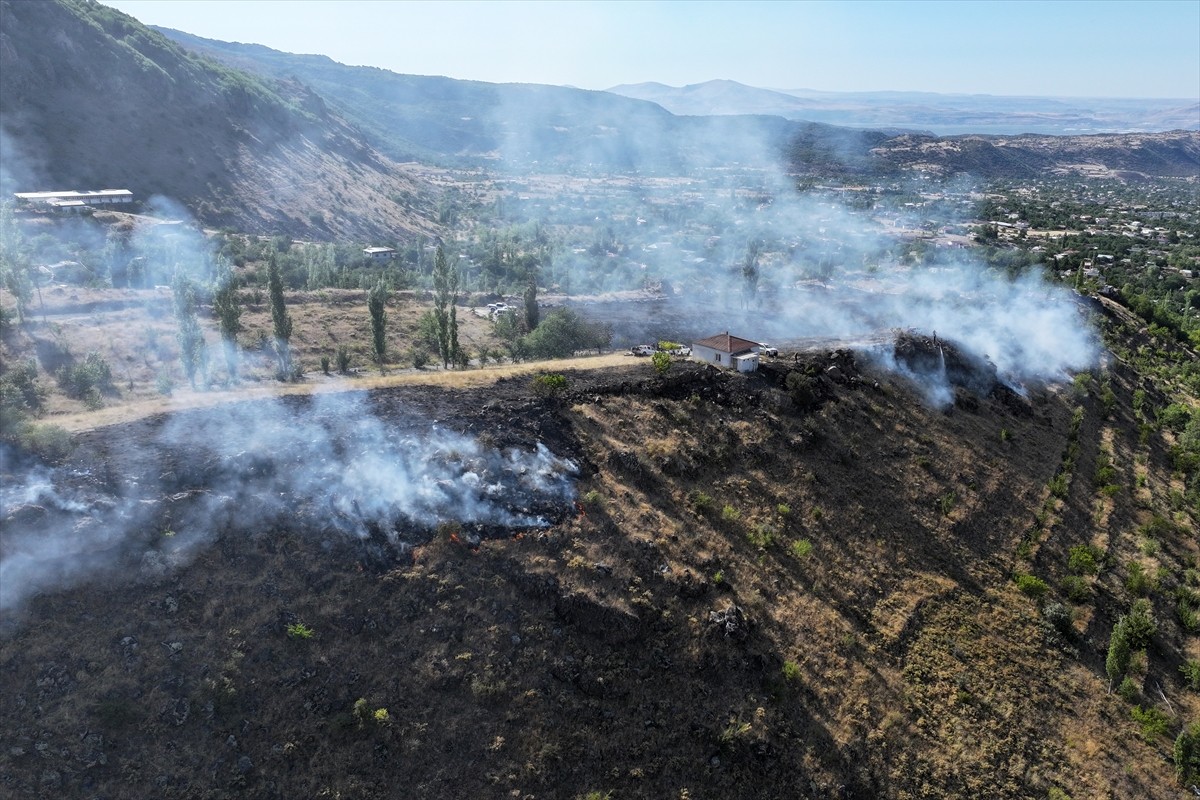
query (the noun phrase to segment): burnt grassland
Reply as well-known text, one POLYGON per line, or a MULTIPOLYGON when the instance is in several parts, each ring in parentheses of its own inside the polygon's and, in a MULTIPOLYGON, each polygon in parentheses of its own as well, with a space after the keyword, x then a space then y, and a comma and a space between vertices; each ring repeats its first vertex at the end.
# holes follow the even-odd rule
MULTIPOLYGON (((569 373, 563 394, 537 397, 524 377, 461 392, 404 387, 371 395, 376 415, 399 426, 434 419, 496 445, 545 445, 579 463, 578 500, 546 527, 511 529, 481 538, 450 524, 424 530, 415 549, 383 560, 326 533, 303 509, 248 528, 232 512, 213 539, 175 570, 131 567, 125 577, 40 595, 14 616, 3 641, 0 780, 11 797, 285 797, 571 797, 611 791, 613 797, 1049 797, 1177 797, 1170 738, 1198 710, 1177 669, 1198 647, 1171 610, 1176 587, 1194 585, 1197 545, 1192 524, 1169 508, 1171 476, 1160 434, 1144 435, 1131 407, 1136 378, 1117 362, 1074 386, 1031 389, 1027 397, 959 395, 947 411, 930 411, 908 386, 840 352, 812 354, 794 366, 810 379, 805 392, 788 391, 785 366, 745 378, 682 363, 658 377, 648 368, 569 373), (1159 581, 1147 594, 1159 629, 1131 673, 1141 682, 1133 701, 1110 690, 1104 657, 1113 625, 1138 595, 1128 588, 1128 562, 1139 559, 1159 581), (1169 712, 1169 735, 1147 733, 1130 714, 1134 705, 1169 712), (1079 570, 1069 556, 1079 544, 1098 548, 1097 570, 1079 570)), ((114 457, 122 470, 162 471, 189 455, 160 449, 145 463, 119 463, 122 440, 151 438, 162 417, 88 433, 73 457, 80 466, 114 457)), ((160 536, 199 493, 176 485, 153 503, 146 537, 160 536)))

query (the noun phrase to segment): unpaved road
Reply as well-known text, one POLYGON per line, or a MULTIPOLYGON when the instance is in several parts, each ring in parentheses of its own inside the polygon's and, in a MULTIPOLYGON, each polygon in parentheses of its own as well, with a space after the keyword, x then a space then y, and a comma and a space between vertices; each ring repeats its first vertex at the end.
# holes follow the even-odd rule
POLYGON ((172 396, 109 406, 93 411, 50 416, 43 420, 74 433, 127 422, 156 414, 195 408, 210 407, 238 401, 287 395, 369 390, 408 385, 426 385, 447 388, 472 388, 494 383, 498 380, 545 372, 620 367, 641 368, 649 374, 653 369, 649 359, 638 359, 625 352, 547 361, 527 362, 460 371, 426 370, 407 370, 386 376, 375 375, 356 377, 313 375, 304 383, 243 385, 240 389, 209 391, 177 390, 172 396))

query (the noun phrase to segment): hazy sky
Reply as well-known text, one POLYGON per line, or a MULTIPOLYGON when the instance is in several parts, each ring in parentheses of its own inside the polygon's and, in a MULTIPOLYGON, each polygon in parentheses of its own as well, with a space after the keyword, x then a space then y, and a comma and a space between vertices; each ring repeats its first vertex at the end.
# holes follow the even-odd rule
POLYGON ((549 2, 434 2, 371 0, 108 0, 108 4, 142 21, 220 40, 256 43, 292 53, 320 53, 346 64, 375 66, 399 72, 498 82, 528 82, 605 89, 619 84, 652 81, 678 86, 722 78, 766 88, 842 91, 903 90, 1010 95, 1121 97, 1169 97, 1200 100, 1200 0, 1026 2, 904 1, 773 2, 549 2))

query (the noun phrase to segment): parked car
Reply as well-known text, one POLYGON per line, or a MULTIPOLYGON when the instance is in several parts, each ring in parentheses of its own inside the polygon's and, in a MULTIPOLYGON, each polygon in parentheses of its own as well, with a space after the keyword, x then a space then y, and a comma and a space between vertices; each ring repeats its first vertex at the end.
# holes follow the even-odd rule
POLYGON ((636 356, 651 356, 656 352, 656 348, 650 345, 638 345, 631 348, 631 353, 636 356))
POLYGON ((779 353, 778 349, 766 343, 760 343, 759 347, 760 347, 759 351, 760 355, 772 357, 777 357, 779 353))

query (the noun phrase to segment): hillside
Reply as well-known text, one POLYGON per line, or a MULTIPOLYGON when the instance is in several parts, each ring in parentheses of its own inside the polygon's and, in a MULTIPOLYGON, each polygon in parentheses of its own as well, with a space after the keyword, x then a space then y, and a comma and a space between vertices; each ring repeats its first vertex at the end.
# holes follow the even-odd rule
POLYGON ((685 174, 691 169, 732 164, 775 165, 795 125, 780 117, 750 113, 717 117, 674 115, 653 103, 602 92, 533 84, 498 84, 430 76, 404 75, 376 68, 346 66, 323 56, 289 54, 258 45, 222 42, 162 28, 160 32, 186 48, 232 65, 273 77, 295 76, 321 93, 336 111, 372 135, 380 148, 391 157, 445 163, 482 163, 501 170, 549 172, 566 170, 635 171, 645 174, 685 174))
MULTIPOLYGON (((1167 433, 1140 434, 1134 408, 1139 378, 1118 362, 1077 386, 1032 387, 1024 398, 997 385, 976 395, 961 386, 948 410, 927 409, 904 379, 872 367, 866 355, 834 350, 783 359, 748 377, 680 363, 660 378, 647 366, 568 374, 565 395, 533 395, 526 379, 459 391, 415 388, 255 403, 160 416, 87 434, 65 468, 8 483, 4 530, 30 532, 9 545, 4 601, 11 609, 0 664, 5 683, 0 764, 10 796, 390 796, 567 798, 610 791, 612 797, 999 797, 1177 798, 1170 739, 1200 708, 1178 670, 1200 647, 1174 613, 1175 596, 1197 591, 1195 517, 1171 515, 1167 433), (1140 594, 1126 579, 1133 562, 1158 577, 1147 593, 1157 626, 1133 667, 1130 700, 1109 691, 1104 655, 1114 622, 1140 594), (1162 716, 1162 732, 1133 720, 1133 704, 1162 716), (1078 548, 1096 548, 1096 569, 1076 566, 1078 548)), ((927 338, 898 340, 895 354, 914 366, 937 355, 927 338)), ((947 373, 973 363, 942 342, 947 373)))
POLYGON ((753 87, 727 80, 716 80, 676 88, 657 83, 615 86, 608 92, 654 102, 676 114, 776 114, 784 117, 844 126, 928 130, 940 135, 979 134, 1008 135, 1027 133, 1054 135, 1130 132, 1153 132, 1200 129, 1200 109, 1194 101, 1175 99, 1013 97, 922 92, 837 92, 806 90, 772 90, 753 87))
MULTIPOLYGON (((607 169, 655 174, 683 174, 700 166, 783 164, 802 174, 891 177, 913 169, 948 174, 969 174, 981 179, 1038 176, 1043 170, 1066 169, 1085 164, 1102 171, 1160 176, 1192 175, 1200 171, 1200 132, 1099 136, 935 137, 896 129, 926 127, 920 113, 931 96, 890 93, 853 98, 798 97, 722 80, 676 89, 652 83, 600 93, 562 87, 488 83, 399 74, 375 68, 345 66, 323 56, 288 54, 258 45, 218 42, 163 28, 162 33, 183 46, 239 67, 277 78, 295 76, 320 92, 339 113, 363 128, 392 157, 451 162, 484 160, 501 168, 543 172, 568 169, 607 169), (909 109, 908 115, 886 116, 894 104, 909 109)), ((986 131, 997 127, 986 111, 988 98, 946 98, 941 101, 958 115, 955 130, 986 131)), ((1138 107, 1135 101, 1097 101, 1109 113, 1165 124, 1178 121, 1168 101, 1138 107)), ((1070 106, 1057 100, 1017 99, 1045 116, 1047 104, 1061 111, 1055 132, 1071 126, 1061 119, 1070 106)), ((1017 112, 993 98, 1009 115, 1017 112)), ((1035 125, 1014 130, 1044 130, 1035 125)))
POLYGON ((1074 136, 973 136, 935 137, 915 135, 905 135, 886 140, 870 153, 877 160, 902 170, 916 170, 939 175, 962 173, 998 178, 1033 178, 1055 173, 1076 173, 1088 176, 1134 178, 1200 176, 1200 132, 1172 131, 1164 133, 1074 136))
POLYGON ((307 87, 293 81, 268 81, 190 54, 132 18, 88 0, 33 2, 0 2, 0 117, 4 192, 80 188, 129 188, 143 201, 158 195, 183 204, 206 226, 325 239, 340 237, 395 239, 435 231, 429 211, 436 206, 436 193, 370 147, 361 135, 307 87))

